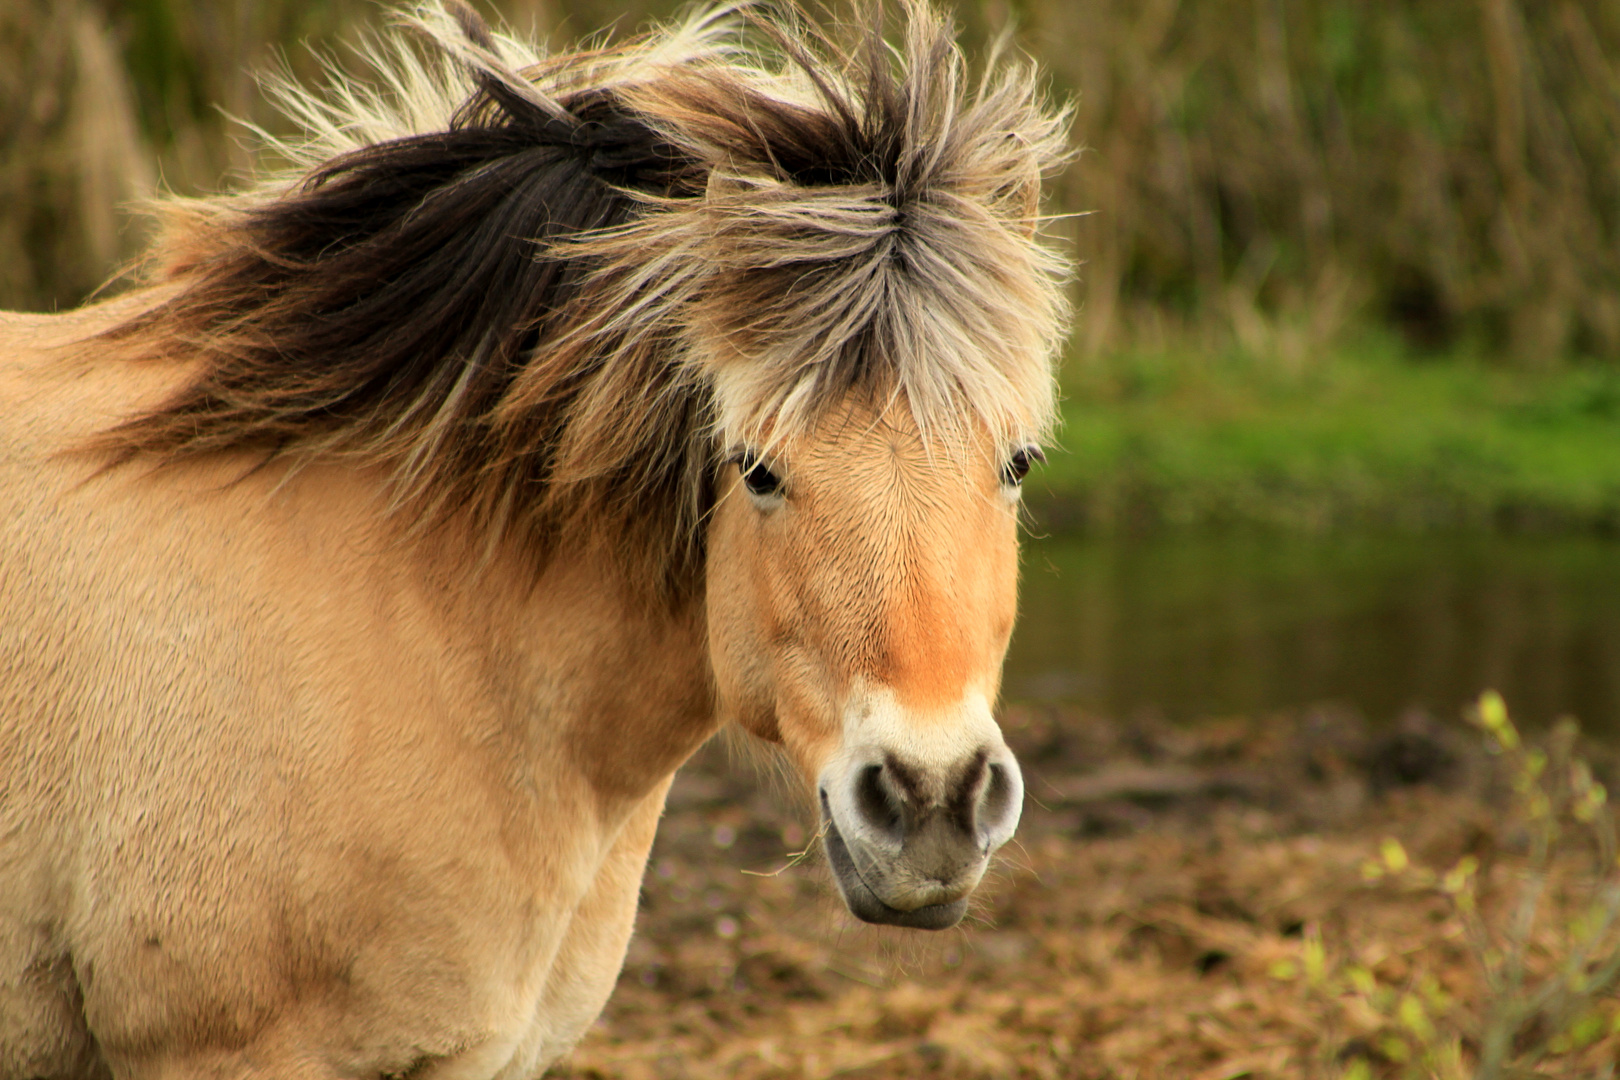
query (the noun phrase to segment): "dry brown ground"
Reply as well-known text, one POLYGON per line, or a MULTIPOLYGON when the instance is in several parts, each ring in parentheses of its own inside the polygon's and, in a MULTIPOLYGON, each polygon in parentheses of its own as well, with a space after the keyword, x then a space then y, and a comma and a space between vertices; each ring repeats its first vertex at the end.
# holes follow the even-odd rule
MULTIPOLYGON (((843 915, 822 866, 813 860, 764 878, 804 841, 804 823, 722 747, 709 747, 679 776, 646 878, 640 921, 620 983, 603 1018, 559 1073, 563 1077, 964 1077, 1205 1078, 1405 1075, 1400 1056, 1426 1022, 1458 1031, 1463 1060, 1473 1055, 1484 982, 1448 898, 1399 876, 1367 880, 1365 866, 1387 836, 1398 838, 1415 861, 1446 870, 1467 853, 1480 860, 1484 911, 1510 892, 1522 860, 1503 785, 1476 736, 1417 717, 1380 732, 1328 710, 1258 722, 1214 722, 1187 731, 1140 723, 1123 728, 1045 707, 1013 707, 1005 724, 1026 768, 1030 797, 1022 827, 969 926, 937 935, 874 930, 843 915), (1320 942, 1328 975, 1308 978, 1314 943, 1320 942)), ((1620 1051, 1615 1001, 1605 999, 1587 1025, 1586 1045, 1549 1059, 1541 1076, 1601 1076, 1620 1051)), ((1532 968, 1550 965, 1562 894, 1555 883, 1543 908, 1553 916, 1530 956, 1532 968)))

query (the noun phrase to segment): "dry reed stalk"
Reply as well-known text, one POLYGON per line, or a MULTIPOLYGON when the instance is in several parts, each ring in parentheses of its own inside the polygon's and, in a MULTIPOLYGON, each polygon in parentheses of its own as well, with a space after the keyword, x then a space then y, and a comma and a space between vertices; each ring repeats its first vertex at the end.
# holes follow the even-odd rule
POLYGON ((1209 3, 1033 0, 1025 34, 1062 83, 1079 91, 1078 137, 1090 148, 1064 194, 1071 207, 1096 211, 1078 225, 1079 250, 1089 261, 1079 343, 1089 352, 1134 340, 1141 322, 1179 324, 1258 351, 1298 356, 1368 317, 1395 323, 1425 346, 1467 343, 1543 362, 1573 351, 1620 358, 1620 122, 1616 59, 1620 54, 1620 9, 1592 0, 1530 5, 1517 0, 1423 1, 1397 8, 1364 0, 1287 4, 1266 0, 1209 3))
POLYGON ((0 263, 0 299, 23 306, 51 306, 72 302, 99 284, 116 264, 133 254, 144 239, 117 208, 152 191, 154 172, 136 117, 131 86, 105 22, 96 8, 71 0, 52 3, 33 0, 0 7, 0 67, 9 77, 0 92, 0 141, 7 149, 0 166, 0 247, 12 254, 0 263))

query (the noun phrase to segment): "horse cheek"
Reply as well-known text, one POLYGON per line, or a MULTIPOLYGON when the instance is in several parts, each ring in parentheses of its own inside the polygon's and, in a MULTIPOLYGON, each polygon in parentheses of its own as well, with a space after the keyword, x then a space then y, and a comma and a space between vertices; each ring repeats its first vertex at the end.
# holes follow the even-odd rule
POLYGON ((762 586, 759 556, 762 545, 751 535, 746 517, 752 510, 733 494, 717 509, 710 535, 706 603, 710 659, 722 722, 733 722, 757 737, 776 744, 782 738, 776 715, 776 696, 764 623, 759 609, 762 586))

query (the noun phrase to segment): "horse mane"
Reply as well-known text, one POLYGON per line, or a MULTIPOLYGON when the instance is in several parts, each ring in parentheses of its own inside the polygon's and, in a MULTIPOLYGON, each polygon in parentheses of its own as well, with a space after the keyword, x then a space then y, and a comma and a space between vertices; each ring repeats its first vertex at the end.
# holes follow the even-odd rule
POLYGON ((431 524, 466 512, 490 540, 515 536, 542 557, 569 530, 592 529, 661 592, 687 596, 702 577, 702 530, 719 461, 738 442, 792 437, 853 389, 905 399, 920 424, 942 426, 976 416, 1004 438, 1039 436, 1052 412, 1051 358, 1064 329, 1063 262, 1038 236, 1040 179, 1066 156, 1064 112, 1047 106, 1029 65, 995 60, 971 87, 950 27, 921 0, 905 0, 901 46, 884 44, 881 12, 860 10, 866 27, 848 49, 798 15, 721 9, 617 47, 546 56, 489 29, 461 0, 438 0, 362 50, 378 78, 365 85, 332 68, 322 92, 276 80, 270 92, 305 132, 298 142, 271 140, 292 165, 241 195, 169 202, 147 280, 167 285, 145 309, 106 332, 142 357, 187 360, 190 374, 172 397, 104 432, 97 445, 121 460, 148 454, 161 462, 228 449, 384 464, 398 505, 431 524))

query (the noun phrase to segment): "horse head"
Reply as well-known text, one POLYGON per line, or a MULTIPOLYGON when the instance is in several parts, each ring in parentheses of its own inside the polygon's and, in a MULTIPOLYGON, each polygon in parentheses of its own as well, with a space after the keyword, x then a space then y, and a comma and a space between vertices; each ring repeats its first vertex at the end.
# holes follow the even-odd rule
POLYGON ((1003 443, 983 431, 934 433, 921 429, 908 408, 853 402, 829 413, 806 434, 763 451, 746 445, 736 451, 710 526, 707 611, 710 645, 723 713, 757 736, 781 744, 816 796, 830 869, 851 912, 864 921, 937 930, 957 924, 993 853, 1014 834, 1023 800, 1020 770, 991 713, 1016 607, 1016 515, 1021 481, 1038 449, 1024 442, 1003 443))

